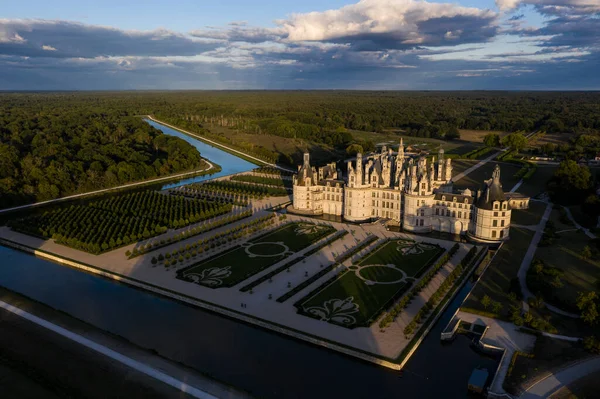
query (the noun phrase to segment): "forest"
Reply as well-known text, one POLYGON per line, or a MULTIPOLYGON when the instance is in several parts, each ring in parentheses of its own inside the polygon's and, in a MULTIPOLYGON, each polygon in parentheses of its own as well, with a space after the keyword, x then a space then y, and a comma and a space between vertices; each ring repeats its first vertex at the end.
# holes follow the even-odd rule
POLYGON ((53 101, 50 97, 36 102, 27 101, 28 97, 23 97, 20 105, 1 96, 0 101, 0 208, 24 203, 47 200, 72 194, 89 191, 200 168, 203 164, 199 152, 184 140, 164 134, 138 118, 116 109, 79 104, 76 98, 69 101, 53 101))
POLYGON ((600 92, 468 92, 272 91, 205 91, 149 92, 110 92, 0 93, 0 206, 46 199, 194 168, 201 162, 197 152, 184 141, 166 136, 141 121, 141 116, 150 115, 242 150, 267 161, 295 165, 304 150, 326 150, 325 156, 339 160, 351 144, 359 144, 366 150, 373 147, 373 142, 358 139, 357 132, 374 132, 450 140, 458 139, 460 129, 509 132, 542 130, 549 133, 561 133, 600 137, 600 92))

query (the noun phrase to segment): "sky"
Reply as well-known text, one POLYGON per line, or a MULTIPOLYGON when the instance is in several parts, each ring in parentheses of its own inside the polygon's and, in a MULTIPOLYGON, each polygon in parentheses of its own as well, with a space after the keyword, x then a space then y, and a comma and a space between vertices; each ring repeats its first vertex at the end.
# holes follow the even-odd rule
POLYGON ((0 0, 0 90, 138 90, 161 89, 348 89, 371 90, 600 90, 600 0, 362 0, 216 0, 52 0, 0 0))

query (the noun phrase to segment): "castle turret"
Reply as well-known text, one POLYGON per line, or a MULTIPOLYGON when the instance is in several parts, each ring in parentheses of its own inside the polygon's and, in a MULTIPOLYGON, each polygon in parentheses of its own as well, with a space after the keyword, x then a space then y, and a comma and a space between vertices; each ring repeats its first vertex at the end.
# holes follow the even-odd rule
POLYGON ((438 169, 437 180, 444 180, 445 177, 443 167, 444 169, 444 152, 443 148, 440 147, 438 155, 438 169))
POLYGON ((445 175, 444 180, 447 182, 451 182, 452 178, 452 171, 451 158, 448 158, 447 160, 446 158, 445 175))
POLYGON ((363 182, 363 174, 362 159, 362 155, 361 153, 357 153, 356 158, 356 168, 355 172, 356 174, 356 185, 361 187, 364 183, 363 182))

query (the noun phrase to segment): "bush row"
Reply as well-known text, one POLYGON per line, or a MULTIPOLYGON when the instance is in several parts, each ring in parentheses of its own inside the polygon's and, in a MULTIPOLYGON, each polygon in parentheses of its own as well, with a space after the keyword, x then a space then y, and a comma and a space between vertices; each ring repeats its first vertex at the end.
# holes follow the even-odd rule
POLYGON ((496 150, 492 147, 481 147, 462 155, 461 158, 468 159, 478 159, 479 157, 484 155, 490 152, 496 150))
POLYGON ((178 256, 184 256, 188 259, 211 249, 217 248, 227 243, 251 234, 262 229, 267 226, 275 223, 275 219, 273 215, 269 215, 255 219, 250 222, 234 226, 229 230, 217 233, 209 238, 201 239, 193 243, 183 246, 176 250, 164 254, 158 253, 157 261, 165 261, 165 267, 175 263, 178 256))
POLYGON ((436 261, 436 263, 432 269, 427 272, 427 273, 412 290, 397 303, 379 323, 379 328, 387 328, 395 318, 409 305, 413 298, 417 296, 420 291, 428 284, 435 275, 451 258, 455 254, 459 248, 459 244, 455 244, 449 251, 436 261))
POLYGON ((289 261, 258 279, 246 285, 239 290, 242 292, 246 292, 253 288, 270 279, 275 275, 280 273, 319 251, 326 246, 339 239, 345 236, 348 232, 344 230, 341 234, 337 234, 325 240, 318 245, 314 248, 307 252, 303 255, 289 261))
POLYGON ((410 323, 404 328, 404 333, 407 337, 413 334, 420 323, 435 307, 444 297, 449 290, 451 289, 457 279, 461 277, 463 273, 468 271, 477 254, 477 247, 472 247, 468 254, 463 259, 454 269, 422 308, 415 315, 410 323))
POLYGON ((138 256, 166 246, 209 231, 238 221, 252 216, 253 212, 252 210, 248 210, 235 215, 231 215, 222 219, 204 224, 185 231, 173 236, 162 239, 134 248, 132 252, 128 255, 129 259, 134 258, 138 256))
POLYGON ((259 176, 249 175, 235 175, 230 178, 230 180, 243 182, 255 184, 259 184, 273 186, 284 187, 285 185, 284 181, 280 178, 272 178, 259 176))

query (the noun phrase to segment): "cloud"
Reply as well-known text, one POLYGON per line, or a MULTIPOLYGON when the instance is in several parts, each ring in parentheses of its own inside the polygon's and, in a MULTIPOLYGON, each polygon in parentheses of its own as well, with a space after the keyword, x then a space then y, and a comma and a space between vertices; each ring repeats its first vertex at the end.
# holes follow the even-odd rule
POLYGON ((48 51, 57 51, 56 48, 48 45, 43 45, 42 48, 43 50, 48 51))
POLYGON ((277 28, 258 28, 236 25, 223 29, 198 30, 191 33, 194 37, 255 43, 270 41, 291 43, 308 42, 343 43, 353 45, 356 51, 370 51, 386 49, 408 49, 423 45, 434 46, 487 41, 497 33, 497 14, 492 11, 466 7, 445 3, 430 3, 425 1, 407 0, 362 0, 357 3, 333 10, 300 14, 294 14, 287 19, 276 21, 277 28))
POLYGON ((0 54, 26 56, 32 57, 39 56, 46 56, 70 58, 75 57, 90 58, 103 56, 140 55, 138 56, 195 55, 216 48, 217 44, 213 42, 196 40, 183 34, 161 29, 150 31, 129 31, 108 27, 64 21, 32 20, 20 20, 0 19, 0 54), (48 51, 51 47, 57 51, 48 51))
POLYGON ((600 12, 600 2, 597 0, 496 0, 496 4, 503 11, 515 9, 523 5, 533 5, 541 14, 555 15, 568 12, 583 15, 587 15, 600 12))

